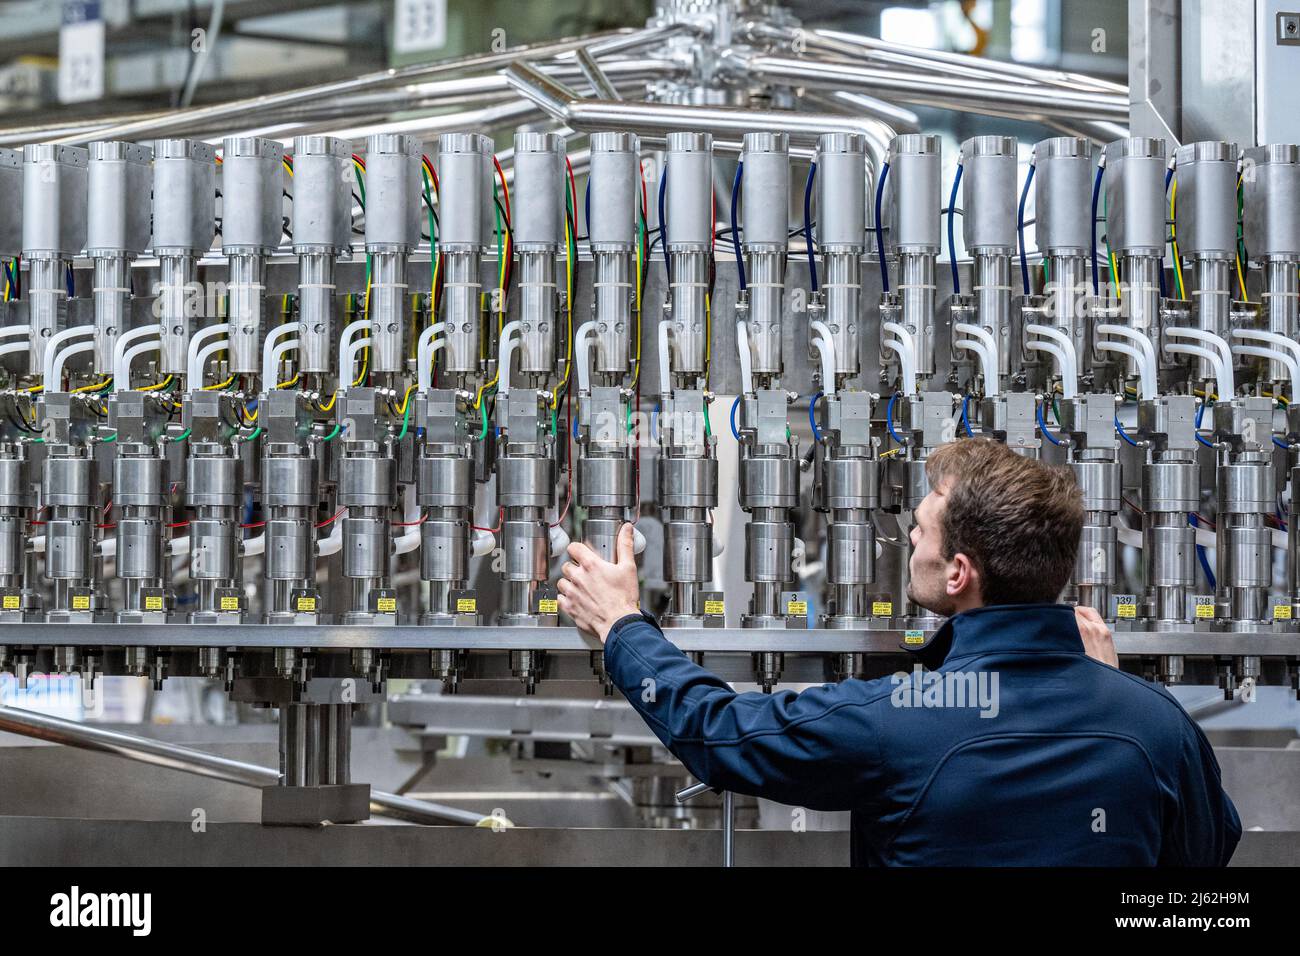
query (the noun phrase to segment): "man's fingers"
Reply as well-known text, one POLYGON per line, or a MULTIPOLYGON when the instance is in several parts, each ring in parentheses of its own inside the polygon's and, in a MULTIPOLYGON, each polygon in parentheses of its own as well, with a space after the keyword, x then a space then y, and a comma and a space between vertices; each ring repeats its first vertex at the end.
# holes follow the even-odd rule
POLYGON ((577 576, 581 569, 579 565, 571 562, 566 562, 562 567, 561 571, 564 578, 573 579, 577 576))
POLYGON ((634 548, 634 539, 633 526, 629 523, 624 523, 621 527, 618 535, 616 547, 616 564, 635 563, 634 548))
POLYGON ((567 595, 570 590, 574 588, 574 584, 566 578, 562 578, 556 583, 557 591, 562 595, 567 595))
POLYGON ((568 555, 579 565, 585 567, 600 559, 598 555, 584 543, 580 542, 572 542, 568 548, 568 555))

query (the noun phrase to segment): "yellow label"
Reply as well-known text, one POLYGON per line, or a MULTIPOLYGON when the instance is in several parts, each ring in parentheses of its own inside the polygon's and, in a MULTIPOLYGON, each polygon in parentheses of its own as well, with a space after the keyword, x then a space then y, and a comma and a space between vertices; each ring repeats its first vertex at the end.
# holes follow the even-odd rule
POLYGON ((163 610, 163 598, 159 595, 145 596, 145 611, 159 611, 163 610))
POLYGON ((395 613, 397 609, 397 603, 395 597, 379 597, 377 600, 377 611, 385 613, 395 613))
POLYGON ((9 594, 3 596, 3 609, 7 610, 20 609, 21 605, 21 596, 9 594))
POLYGON ((802 616, 807 614, 807 602, 800 600, 790 600, 787 604, 787 615, 798 616, 802 616))
POLYGON ((725 602, 721 600, 705 600, 704 605, 704 615, 725 615, 725 602))
POLYGON ((1119 618, 1130 619, 1136 618, 1136 604, 1132 603, 1121 603, 1117 605, 1117 615, 1119 618))
POLYGON ((1273 618, 1276 620, 1288 620, 1292 619, 1292 607, 1288 604, 1278 604, 1273 606, 1273 618))
POLYGON ((477 609, 477 603, 476 598, 470 597, 462 597, 457 599, 456 606, 457 613, 476 613, 477 609))
POLYGON ((312 612, 316 611, 316 597, 298 597, 296 608, 298 612, 312 612))
POLYGON ((539 599, 538 606, 539 613, 544 614, 552 614, 558 612, 558 601, 555 599, 539 599))
POLYGON ((220 600, 220 611, 240 611, 240 601, 239 597, 233 596, 223 596, 220 600))
POLYGON ((71 602, 72 610, 90 610, 90 599, 89 595, 73 595, 71 602))
POLYGON ((892 616, 893 605, 891 601, 873 601, 871 612, 873 616, 892 616))
POLYGON ((1195 604, 1194 609, 1195 618, 1202 620, 1215 618, 1215 602, 1211 599, 1204 600, 1198 599, 1195 604))
POLYGON ((921 630, 907 630, 904 634, 904 643, 913 646, 923 645, 925 642, 924 632, 921 630))

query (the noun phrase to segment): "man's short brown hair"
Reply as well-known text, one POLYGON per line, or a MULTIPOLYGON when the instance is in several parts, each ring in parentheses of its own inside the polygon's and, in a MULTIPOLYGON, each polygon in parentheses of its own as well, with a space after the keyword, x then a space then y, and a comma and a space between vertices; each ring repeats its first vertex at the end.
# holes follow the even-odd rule
POLYGON ((966 554, 980 574, 984 604, 1054 603, 1072 578, 1083 521, 1082 496, 1071 471, 1019 455, 1001 443, 987 439, 961 439, 940 447, 927 459, 926 470, 931 488, 944 494, 946 501, 942 524, 944 558, 950 560, 958 553, 966 554))

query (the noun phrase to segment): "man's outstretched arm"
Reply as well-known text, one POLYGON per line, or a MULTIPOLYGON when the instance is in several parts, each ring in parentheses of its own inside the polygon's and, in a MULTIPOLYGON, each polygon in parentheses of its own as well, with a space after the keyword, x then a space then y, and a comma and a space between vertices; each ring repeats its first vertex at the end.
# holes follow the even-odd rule
POLYGON ((605 644, 605 670, 658 737, 697 778, 715 788, 769 798, 787 804, 827 810, 860 808, 873 801, 881 786, 881 762, 873 719, 874 701, 889 695, 888 682, 853 682, 795 692, 736 694, 727 684, 686 658, 637 607, 637 581, 629 526, 624 526, 619 539, 617 563, 605 562, 583 544, 570 545, 570 558, 559 586, 561 607, 581 628, 597 634, 605 644))

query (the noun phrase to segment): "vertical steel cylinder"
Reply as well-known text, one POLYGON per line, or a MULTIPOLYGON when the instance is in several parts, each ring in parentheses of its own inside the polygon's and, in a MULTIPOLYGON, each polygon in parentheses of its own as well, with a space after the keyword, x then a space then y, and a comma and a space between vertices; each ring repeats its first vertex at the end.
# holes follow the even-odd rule
POLYGON ((334 368, 331 351, 335 313, 335 259, 351 248, 351 213, 353 173, 349 144, 342 139, 320 136, 298 136, 293 142, 293 249, 299 259, 298 310, 300 323, 298 358, 302 373, 325 374, 334 368))
POLYGON ((376 372, 392 374, 403 370, 407 350, 406 327, 408 307, 407 262, 410 252, 420 241, 421 200, 420 143, 413 137, 400 134, 375 134, 367 140, 365 242, 367 254, 373 259, 369 304, 371 369, 376 372))
POLYGON ((485 193, 490 205, 493 181, 482 159, 491 148, 491 140, 481 134, 449 133, 439 137, 438 160, 440 182, 438 247, 444 268, 444 283, 442 321, 446 323, 443 368, 455 375, 473 375, 480 366, 480 318, 482 313, 480 267, 490 223, 495 223, 495 215, 485 223, 485 193))
POLYGON ((865 140, 860 134, 824 134, 819 140, 817 158, 817 181, 818 221, 816 236, 823 263, 820 287, 825 303, 825 318, 834 346, 837 375, 855 377, 860 370, 859 349, 859 324, 861 317, 861 258, 865 247, 866 211, 866 177, 865 140))
MULTIPOLYGON (((708 133, 669 133, 667 140, 668 149, 663 174, 668 179, 664 184, 666 221, 662 224, 662 241, 670 259, 671 339, 671 368, 675 375, 698 376, 703 374, 708 341, 706 301, 709 285, 709 258, 713 244, 713 199, 712 138, 708 133)), ((661 383, 661 391, 667 391, 670 383, 661 383)))

